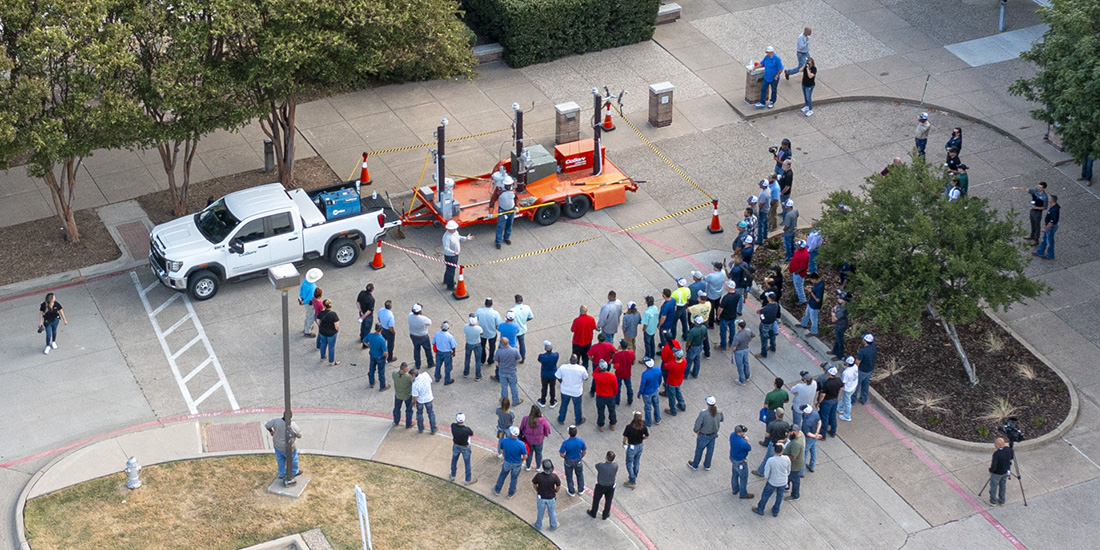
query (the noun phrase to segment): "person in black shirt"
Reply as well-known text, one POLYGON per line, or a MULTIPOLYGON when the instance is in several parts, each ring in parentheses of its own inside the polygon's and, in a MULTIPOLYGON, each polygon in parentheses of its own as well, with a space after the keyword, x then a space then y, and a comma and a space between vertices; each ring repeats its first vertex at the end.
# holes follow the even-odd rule
POLYGON ((451 424, 451 431, 453 440, 450 476, 450 480, 454 482, 457 472, 457 462, 460 455, 463 459, 465 468, 465 484, 470 485, 476 483, 477 479, 471 479, 471 451, 469 440, 473 435, 473 430, 464 424, 465 418, 465 414, 460 412, 455 416, 456 422, 451 424))
POLYGON ((812 95, 816 82, 817 69, 813 58, 809 57, 803 68, 802 75, 802 87, 804 96, 805 104, 801 110, 807 117, 812 116, 812 95))
POLYGON ((719 300, 718 315, 720 334, 718 350, 724 351, 731 346, 736 329, 734 323, 738 315, 738 309, 742 298, 736 289, 736 281, 732 280, 726 281, 727 293, 719 300))
POLYGON ((359 296, 354 299, 359 304, 359 341, 363 343, 363 349, 367 349, 367 336, 374 325, 374 295, 370 293, 374 292, 374 283, 367 283, 367 287, 359 291, 359 296))
POLYGON ((40 306, 39 332, 45 332, 46 336, 46 345, 44 349, 44 354, 49 354, 50 350, 57 348, 56 338, 58 322, 60 319, 66 326, 68 323, 60 302, 56 301, 54 293, 50 292, 45 296, 45 300, 40 306))
POLYGON ((800 326, 810 329, 809 335, 817 335, 820 310, 822 308, 825 286, 824 282, 818 273, 812 272, 808 277, 810 284, 810 288, 806 295, 808 300, 807 307, 805 314, 800 320, 800 326))
POLYGON ((1050 206, 1046 214, 1045 223, 1042 232, 1041 241, 1034 255, 1044 259, 1053 260, 1054 256, 1055 234, 1058 228, 1060 213, 1060 207, 1057 196, 1052 194, 1049 197, 1050 206))
POLYGON ((958 169, 961 164, 961 160, 958 155, 959 151, 953 148, 948 149, 944 169, 954 175, 958 175, 958 169))
POLYGON ((1047 183, 1041 180, 1035 188, 1027 188, 1018 186, 1010 188, 1013 190, 1023 190, 1028 192, 1030 196, 1029 213, 1030 231, 1025 240, 1029 240, 1038 245, 1040 238, 1040 230, 1042 223, 1043 212, 1047 207, 1048 196, 1046 192, 1047 183))
POLYGON ((317 315, 318 328, 317 347, 320 351, 320 357, 323 362, 326 358, 326 351, 330 367, 342 364, 335 360, 335 347, 337 336, 339 329, 339 317, 332 309, 332 301, 326 298, 323 302, 324 309, 317 315))
POLYGON ((823 424, 822 428, 827 432, 829 436, 836 437, 838 396, 843 387, 843 383, 837 375, 837 368, 831 367, 827 370, 828 378, 821 387, 821 390, 817 404, 823 424))
POLYGON ((768 351, 775 351, 777 320, 780 314, 779 305, 775 297, 771 292, 766 292, 763 297, 767 300, 765 305, 759 309, 761 322, 759 327, 759 331, 761 338, 761 352, 758 357, 766 358, 768 351))
POLYGON ((991 466, 989 468, 990 475, 989 484, 990 505, 1004 504, 1007 480, 1011 475, 1011 463, 1014 458, 1014 452, 1012 448, 1008 446, 1003 438, 998 437, 994 443, 996 450, 992 456, 991 466))
POLYGON ((560 479, 554 472, 553 462, 549 459, 542 461, 542 471, 534 476, 532 480, 533 486, 536 492, 537 506, 537 517, 534 528, 541 531, 544 512, 548 512, 551 531, 557 530, 558 522, 556 514, 556 495, 560 489, 561 484, 560 479))
POLYGON ((640 458, 643 451, 643 442, 650 436, 648 428, 645 424, 643 413, 639 411, 634 411, 631 423, 623 431, 623 445, 626 452, 626 467, 629 478, 624 487, 635 489, 640 462, 640 458))

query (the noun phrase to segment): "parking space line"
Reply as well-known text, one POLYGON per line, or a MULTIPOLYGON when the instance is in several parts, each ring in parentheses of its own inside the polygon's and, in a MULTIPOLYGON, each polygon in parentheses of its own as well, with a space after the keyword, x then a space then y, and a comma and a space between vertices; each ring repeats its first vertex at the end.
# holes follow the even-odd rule
POLYGON ((203 339, 201 336, 196 335, 196 336, 181 348, 171 355, 171 359, 175 360, 189 349, 196 343, 203 339))
POLYGON ((196 406, 204 401, 212 394, 221 387, 225 387, 229 389, 224 378, 212 386, 197 399, 195 401, 196 406))
POLYGON ((164 335, 166 336, 170 334, 190 319, 190 313, 182 318, 170 327, 164 331, 164 335))
POLYGON ((173 293, 168 300, 167 300, 155 309, 150 313, 154 316, 158 315, 165 309, 175 301, 181 294, 177 293, 173 293))
POLYGON ((212 362, 212 358, 208 358, 189 373, 183 378, 184 382, 187 382, 200 372, 207 366, 212 362))

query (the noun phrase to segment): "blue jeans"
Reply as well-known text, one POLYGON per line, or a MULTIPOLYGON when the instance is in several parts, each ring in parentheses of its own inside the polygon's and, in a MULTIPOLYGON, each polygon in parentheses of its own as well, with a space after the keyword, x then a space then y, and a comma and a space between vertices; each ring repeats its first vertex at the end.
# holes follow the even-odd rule
POLYGON ((759 474, 763 475, 766 461, 771 457, 775 456, 774 447, 774 443, 769 439, 767 439, 768 444, 767 447, 766 454, 760 463, 756 470, 759 474))
POLYGON ((777 96, 777 89, 778 81, 774 79, 769 81, 767 80, 762 81, 761 86, 761 94, 759 103, 767 103, 767 92, 770 86, 771 90, 771 99, 770 103, 775 103, 777 96))
POLYGON ((365 317, 360 323, 360 329, 359 338, 360 342, 366 343, 366 339, 367 337, 373 329, 373 314, 365 317))
POLYGON ((605 418, 605 410, 608 418, 608 422, 613 425, 617 424, 616 412, 614 402, 614 397, 608 397, 598 396, 594 399, 596 400, 597 414, 597 426, 602 428, 604 426, 605 418))
POLYGON ((697 438, 695 452, 691 465, 697 468, 705 450, 706 454, 703 464, 706 469, 709 469, 711 465, 716 441, 716 434, 708 434, 698 433, 697 438))
POLYGON ((582 406, 581 402, 582 398, 581 396, 570 396, 563 393, 561 395, 561 406, 558 417, 558 423, 563 424, 567 415, 570 402, 571 400, 573 402, 575 419, 573 424, 578 425, 582 422, 582 414, 581 410, 582 406))
POLYGON ((653 394, 642 395, 640 396, 643 402, 644 406, 645 422, 647 426, 651 426, 653 421, 660 422, 660 414, 659 393, 651 393, 653 394))
POLYGON ((1054 224, 1047 230, 1041 234, 1041 241, 1036 252, 1037 255, 1045 257, 1049 259, 1054 259, 1055 234, 1058 228, 1058 224, 1054 224), (1049 254, 1045 254, 1045 252, 1049 252, 1049 254))
POLYGON ((684 376, 689 375, 697 379, 701 362, 702 346, 692 346, 687 351, 687 365, 684 376))
POLYGON ((475 365, 475 375, 479 380, 481 377, 481 372, 482 356, 480 342, 477 343, 465 345, 465 355, 463 376, 468 376, 470 372, 470 367, 471 355, 474 359, 475 365))
POLYGON ((733 354, 734 362, 736 366, 738 375, 738 382, 744 384, 751 376, 748 357, 750 352, 747 348, 743 350, 736 350, 733 354))
POLYGON ((766 208, 761 208, 762 215, 759 216, 758 225, 758 237, 756 241, 758 243, 763 244, 768 235, 768 222, 766 208))
POLYGON ((627 397, 627 406, 632 405, 634 399, 634 395, 632 387, 632 380, 629 378, 618 378, 618 389, 615 398, 615 405, 619 405, 621 402, 622 387, 625 385, 627 397))
POLYGON ((844 359, 845 344, 844 337, 847 327, 848 326, 838 324, 834 326, 834 336, 833 355, 840 359, 844 359))
POLYGON ((471 479, 471 450, 469 445, 463 446, 452 444, 452 455, 450 475, 451 478, 456 477, 457 471, 457 462, 459 457, 461 456, 463 460, 465 468, 465 481, 468 483, 471 479))
POLYGON ((789 236, 784 234, 783 238, 784 250, 785 254, 784 259, 789 262, 793 254, 794 250, 794 235, 789 236))
POLYGON ((835 436, 837 427, 837 399, 824 400, 820 403, 819 410, 822 421, 822 428, 829 436, 835 436))
POLYGON ((869 387, 869 382, 872 372, 867 372, 859 371, 858 402, 865 405, 868 399, 869 387))
POLYGON ((810 110, 812 110, 812 95, 814 90, 814 86, 804 86, 802 87, 805 102, 805 106, 810 110))
POLYGON ((802 304, 807 302, 805 294, 805 278, 797 273, 792 273, 792 283, 795 289, 798 303, 802 304))
POLYGON ((615 340, 615 333, 611 333, 605 332, 601 330, 601 334, 603 334, 605 338, 605 341, 613 344, 614 346, 615 340))
POLYGON ((763 514, 764 509, 772 495, 776 494, 776 499, 771 511, 774 516, 778 515, 785 491, 785 486, 781 486, 777 487, 770 484, 771 483, 766 483, 760 500, 756 508, 759 514, 763 514))
POLYGON ((434 402, 422 403, 418 402, 416 406, 417 410, 417 426, 420 433, 424 432, 424 427, 423 423, 424 417, 424 410, 427 409, 430 426, 430 431, 434 434, 437 430, 436 417, 434 411, 434 402))
POLYGON ((401 399, 395 397, 393 410, 394 424, 395 426, 400 425, 402 404, 404 406, 405 412, 406 428, 411 427, 413 415, 412 414, 412 399, 401 399))
POLYGON ((46 340, 46 345, 48 346, 56 340, 57 329, 60 319, 56 319, 52 322, 44 324, 44 329, 46 340))
POLYGON ((452 381, 451 374, 453 366, 453 357, 451 351, 441 351, 436 353, 436 366, 435 377, 438 382, 440 379, 440 370, 442 369, 445 377, 444 382, 449 383, 452 381))
POLYGON ((557 529, 558 523, 556 513, 556 498, 544 499, 537 496, 537 518, 534 524, 535 529, 542 530, 542 522, 545 511, 548 514, 551 530, 557 529))
POLYGON ((643 442, 635 445, 630 445, 626 450, 626 455, 625 462, 628 475, 628 483, 636 483, 640 465, 640 460, 643 450, 643 442))
POLYGON ((409 335, 413 346, 414 364, 415 368, 420 369, 421 365, 421 351, 422 349, 429 368, 434 368, 434 360, 432 356, 432 350, 429 335, 417 336, 409 335))
POLYGON ((643 336, 644 351, 645 353, 644 357, 654 358, 656 350, 655 334, 650 334, 646 331, 643 336))
POLYGON ((816 452, 817 438, 807 437, 805 439, 805 453, 808 467, 812 469, 816 464, 817 450, 816 452))
POLYGON ((1093 178, 1093 163, 1094 159, 1088 153, 1082 165, 1081 179, 1091 182, 1093 178))
POLYGON ((761 323, 759 326, 759 332, 761 340, 761 357, 767 357, 769 347, 774 350, 776 341, 775 332, 775 323, 761 323))
POLYGON ((533 460, 537 469, 541 469, 541 466, 543 458, 543 454, 544 442, 537 444, 528 444, 529 449, 528 456, 525 462, 526 467, 530 468, 533 460))
POLYGON ((719 347, 724 348, 731 347, 736 330, 736 319, 727 320, 723 319, 719 319, 719 330, 720 332, 719 347))
POLYGON ((734 291, 738 294, 739 298, 737 308, 737 312, 738 316, 742 315, 745 301, 745 296, 746 288, 739 287, 734 291))
MULTIPOLYGON (((278 470, 278 478, 285 478, 286 474, 286 458, 285 449, 277 446, 274 450, 276 455, 278 470)), ((298 452, 296 448, 292 449, 291 462, 291 467, 296 477, 300 472, 299 467, 298 452)))
POLYGON ((453 264, 458 264, 458 255, 444 255, 445 267, 445 271, 443 279, 443 283, 448 290, 453 290, 455 285, 455 268, 453 264))
POLYGON ((380 389, 386 389, 385 369, 386 361, 386 356, 384 355, 376 358, 371 356, 370 360, 370 365, 368 373, 368 378, 371 388, 374 384, 376 371, 380 385, 380 389))
POLYGON ((732 463, 732 471, 731 482, 732 492, 743 498, 748 496, 747 486, 749 469, 745 460, 732 463))
POLYGON ((521 361, 525 361, 526 353, 525 334, 517 334, 516 338, 517 342, 518 349, 520 353, 521 361))
POLYGON ((804 65, 806 64, 809 57, 809 52, 796 52, 797 60, 797 66, 785 70, 786 75, 792 75, 800 72, 804 65))
POLYGON ((801 318, 800 323, 801 326, 806 327, 808 321, 810 330, 810 334, 814 335, 818 334, 820 309, 815 309, 807 307, 805 315, 801 318))
POLYGON ((927 139, 915 139, 915 147, 917 151, 920 156, 924 157, 926 153, 927 139))
POLYGON ((494 492, 499 494, 503 486, 505 479, 511 474, 511 479, 509 485, 508 496, 513 496, 516 491, 517 482, 521 471, 521 462, 508 462, 503 462, 501 471, 494 487, 494 492))
POLYGON ((820 250, 816 249, 809 252, 808 269, 808 273, 817 273, 817 267, 816 258, 820 250))
POLYGON ((497 218, 495 238, 495 244, 499 245, 504 240, 510 240, 511 232, 515 214, 515 209, 505 214, 501 214, 497 218))
POLYGON ((563 466, 567 485, 567 489, 569 493, 583 493, 585 487, 584 483, 583 466, 581 460, 572 460, 566 459, 563 466), (576 486, 574 483, 574 475, 576 479, 576 486))
POLYGON ((503 373, 499 373, 499 377, 501 390, 501 397, 507 397, 509 388, 511 391, 511 403, 519 403, 518 387, 517 382, 518 382, 516 373, 507 374, 503 373))
POLYGON ((788 482, 791 492, 790 496, 793 500, 799 498, 800 494, 800 483, 802 472, 802 470, 794 471, 792 470, 788 477, 788 482))
POLYGON ((842 419, 851 420, 851 409, 852 401, 856 391, 856 388, 852 391, 842 391, 838 408, 838 416, 842 419))
POLYGON ((669 403, 670 416, 676 416, 677 410, 686 411, 686 404, 680 386, 674 386, 666 385, 666 393, 669 403))
POLYGON ((327 356, 329 362, 331 363, 335 362, 335 346, 338 333, 331 336, 326 336, 319 334, 317 338, 317 346, 320 351, 320 359, 325 360, 327 356))

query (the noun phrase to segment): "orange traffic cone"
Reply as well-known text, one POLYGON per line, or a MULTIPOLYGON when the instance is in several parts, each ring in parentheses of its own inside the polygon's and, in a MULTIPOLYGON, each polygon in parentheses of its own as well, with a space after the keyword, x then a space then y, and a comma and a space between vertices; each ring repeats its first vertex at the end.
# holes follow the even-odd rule
POLYGON ((371 269, 377 270, 381 269, 385 267, 382 256, 382 239, 378 239, 376 245, 376 249, 374 257, 370 265, 371 269))
POLYGON ((603 131, 612 131, 616 129, 612 122, 611 107, 610 101, 606 105, 606 111, 602 127, 603 131))
POLYGON ((359 183, 363 185, 371 185, 372 181, 369 174, 368 165, 367 158, 368 160, 368 153, 364 151, 363 158, 361 168, 361 174, 359 179, 359 183))
POLYGON ((724 231, 720 224, 718 206, 718 200, 714 198, 713 203, 713 213, 712 220, 707 230, 712 234, 716 234, 721 233, 724 231))
POLYGON ((457 300, 463 300, 469 298, 464 279, 464 267, 460 265, 456 286, 452 296, 457 300))

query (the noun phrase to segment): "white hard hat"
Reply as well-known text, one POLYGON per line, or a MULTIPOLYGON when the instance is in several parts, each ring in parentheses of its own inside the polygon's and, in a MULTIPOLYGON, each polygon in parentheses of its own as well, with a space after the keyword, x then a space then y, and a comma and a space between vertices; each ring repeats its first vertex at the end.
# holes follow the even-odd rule
POLYGON ((773 47, 772 46, 768 46, 765 48, 765 52, 768 53, 772 53, 775 51, 773 47))
POLYGON ((453 220, 449 220, 444 227, 448 230, 455 230, 459 227, 457 223, 453 220))

